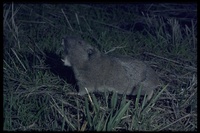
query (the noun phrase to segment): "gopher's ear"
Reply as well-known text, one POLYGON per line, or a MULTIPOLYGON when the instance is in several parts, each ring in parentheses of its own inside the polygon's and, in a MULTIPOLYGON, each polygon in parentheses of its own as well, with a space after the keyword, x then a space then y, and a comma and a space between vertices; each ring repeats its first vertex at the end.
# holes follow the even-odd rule
POLYGON ((88 55, 92 55, 94 53, 94 49, 91 48, 87 50, 88 55))

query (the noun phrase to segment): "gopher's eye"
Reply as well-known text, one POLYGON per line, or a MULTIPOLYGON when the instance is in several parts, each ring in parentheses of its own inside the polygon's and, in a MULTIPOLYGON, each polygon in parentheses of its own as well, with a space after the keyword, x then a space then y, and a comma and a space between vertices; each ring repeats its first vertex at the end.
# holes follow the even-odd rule
POLYGON ((80 44, 83 42, 79 41, 77 42, 80 44))

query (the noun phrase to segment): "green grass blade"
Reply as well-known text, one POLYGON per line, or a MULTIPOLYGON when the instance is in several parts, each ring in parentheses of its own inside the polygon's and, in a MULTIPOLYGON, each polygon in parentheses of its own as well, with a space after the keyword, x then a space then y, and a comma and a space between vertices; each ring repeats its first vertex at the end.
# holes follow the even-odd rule
POLYGON ((89 103, 86 97, 85 100, 85 111, 88 123, 89 123, 90 127, 92 127, 92 123, 93 125, 91 118, 92 120, 90 113, 89 107, 89 103))
POLYGON ((148 111, 151 107, 156 101, 160 96, 165 89, 166 89, 168 85, 167 85, 165 86, 164 86, 160 92, 156 95, 154 95, 156 96, 152 98, 150 102, 143 110, 143 112, 147 112, 147 109, 148 111))
POLYGON ((114 90, 111 100, 111 108, 116 108, 117 102, 117 98, 118 100, 117 95, 117 94, 114 90))

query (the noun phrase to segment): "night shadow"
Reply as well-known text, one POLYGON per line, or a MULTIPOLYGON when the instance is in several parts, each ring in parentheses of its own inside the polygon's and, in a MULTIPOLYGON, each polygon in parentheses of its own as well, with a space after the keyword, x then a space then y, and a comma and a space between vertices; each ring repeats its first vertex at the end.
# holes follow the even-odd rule
POLYGON ((49 67, 50 67, 50 71, 56 75, 58 75, 61 79, 65 80, 68 84, 70 84, 78 90, 77 81, 76 81, 74 73, 71 67, 65 66, 64 67, 64 63, 62 61, 60 56, 54 53, 50 52, 44 52, 46 56, 45 64, 49 67))

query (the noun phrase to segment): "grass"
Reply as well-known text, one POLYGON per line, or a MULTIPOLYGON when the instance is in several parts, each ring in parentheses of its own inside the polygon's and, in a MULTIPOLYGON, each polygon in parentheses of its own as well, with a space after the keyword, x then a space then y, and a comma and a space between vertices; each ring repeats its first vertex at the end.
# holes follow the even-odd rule
POLYGON ((12 4, 3 4, 3 44, 4 42, 3 56, 3 129, 7 131, 25 130, 50 131, 86 131, 90 130, 103 131, 197 131, 197 25, 197 12, 196 4, 143 4, 121 5, 71 4, 65 5, 55 4, 12 4), (108 92, 96 94, 89 94, 82 97, 69 94, 76 91, 75 81, 70 68, 63 66, 61 59, 62 55, 61 38, 66 35, 80 35, 93 45, 99 48, 101 52, 109 54, 119 54, 132 56, 135 58, 140 59, 150 64, 157 73, 162 81, 163 86, 156 91, 151 101, 147 102, 145 97, 140 96, 140 91, 136 97, 115 94, 115 92, 108 92))

